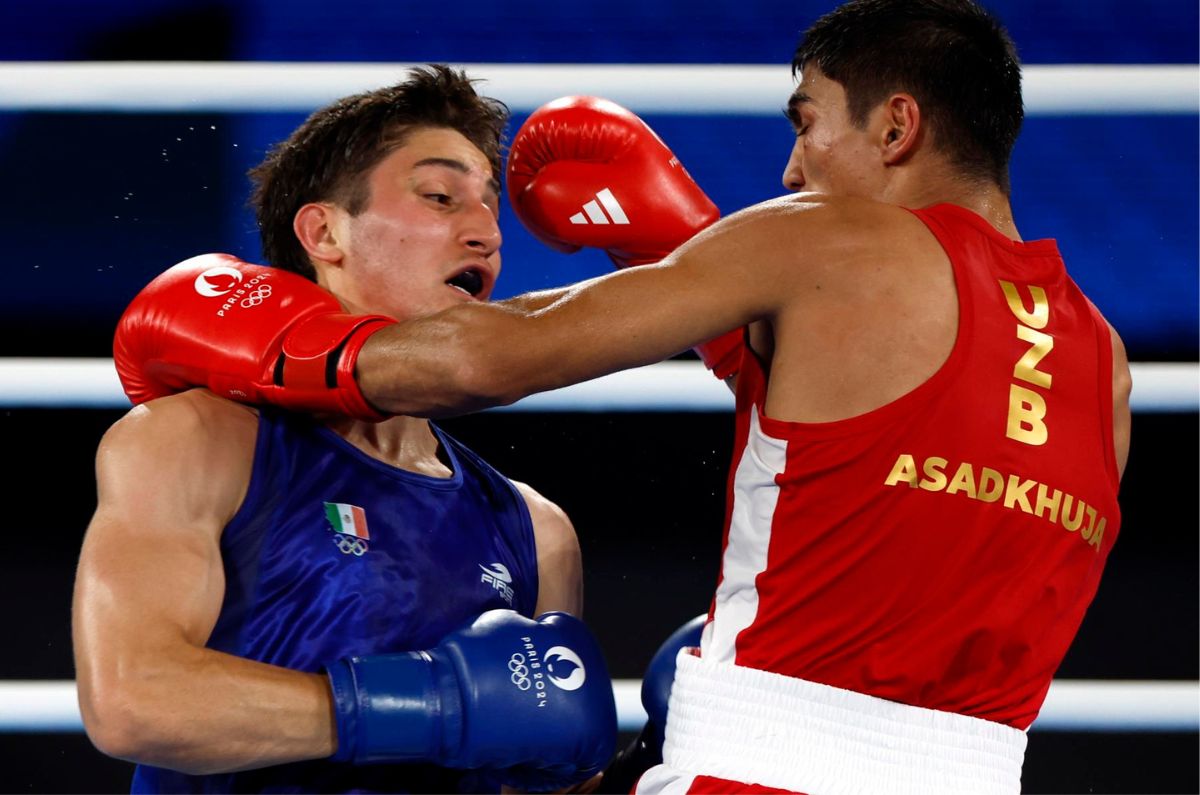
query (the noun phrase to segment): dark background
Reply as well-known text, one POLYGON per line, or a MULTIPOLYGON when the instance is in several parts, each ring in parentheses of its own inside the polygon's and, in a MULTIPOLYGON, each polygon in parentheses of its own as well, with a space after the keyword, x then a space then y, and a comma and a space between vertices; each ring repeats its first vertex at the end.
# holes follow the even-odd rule
MULTIPOLYGON (((164 267, 201 251, 227 250, 252 259, 258 254, 253 221, 244 209, 244 170, 302 119, 298 114, 113 114, 0 112, 5 289, 0 292, 0 356, 107 356, 116 317, 133 293, 164 267)), ((0 57, 6 60, 186 59, 191 60, 776 63, 785 70, 798 33, 831 2, 495 3, 436 3, 134 0, 106 3, 48 0, 5 8, 0 57)), ((445 425, 508 475, 529 482, 564 507, 576 522, 585 556, 588 620, 601 638, 615 677, 638 678, 653 649, 676 625, 705 609, 715 582, 731 414, 496 414, 452 420, 445 425)), ((1123 334, 1132 360, 1197 360, 1198 122, 1195 114, 1030 117, 1013 159, 1014 209, 1025 237, 1056 236, 1074 276, 1123 334)), ((1059 675, 1064 678, 1197 679, 1200 627, 1198 611, 1197 414, 1135 415, 1133 449, 1122 493, 1124 527, 1093 607, 1059 675)), ((0 435, 8 461, 3 497, 13 509, 0 566, 1 679, 71 679, 69 593, 80 540, 94 504, 92 459, 97 441, 118 411, 13 409, 0 412, 0 435)), ((1189 0, 1152 3, 1010 0, 991 4, 1008 24, 1027 63, 1197 63, 1197 6, 1189 0)), ((1090 734, 1032 731, 1024 778, 1026 792, 1197 792, 1200 757, 1196 733, 1090 734)), ((792 132, 782 119, 645 115, 726 213, 776 194, 792 132)), ((128 786, 129 766, 101 757, 82 735, 0 735, 0 792, 118 792, 128 786)), ((541 249, 506 211, 503 296, 601 273, 607 262, 587 252, 568 259, 541 249)))
MULTIPOLYGON (((732 414, 556 414, 491 413, 442 423, 509 476, 531 483, 570 513, 577 527, 585 560, 586 618, 605 649, 614 678, 639 678, 654 649, 676 626, 707 608, 717 574, 725 471, 730 453, 732 414)), ((1123 527, 1095 601, 1058 676, 1073 679, 1196 679, 1198 664, 1198 520, 1195 500, 1197 415, 1135 415, 1134 444, 1122 489, 1123 527)), ((94 506, 91 476, 93 446, 120 411, 17 410, 3 413, 0 430, 19 466, 9 468, 8 494, 30 506, 48 506, 50 519, 34 522, 25 516, 14 522, 0 578, 7 652, 0 662, 2 679, 72 679, 69 627, 72 574, 83 529, 94 506)), ((1037 731, 1031 731, 1024 778, 1026 792, 1196 792, 1198 758, 1196 733, 1088 734, 1037 731)), ((128 766, 101 757, 82 735, 0 735, 0 791, 48 792, 119 791, 128 785, 128 766)))

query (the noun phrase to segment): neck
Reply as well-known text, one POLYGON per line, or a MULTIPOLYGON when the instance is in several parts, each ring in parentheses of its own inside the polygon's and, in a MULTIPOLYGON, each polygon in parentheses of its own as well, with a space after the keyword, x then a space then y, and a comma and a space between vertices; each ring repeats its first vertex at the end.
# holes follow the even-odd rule
POLYGON ((438 456, 440 444, 427 419, 405 416, 397 416, 380 423, 374 423, 342 418, 330 421, 329 427, 366 454, 383 462, 402 469, 433 477, 451 477, 452 471, 438 456))
POLYGON ((923 173, 909 173, 895 180, 889 187, 884 200, 904 207, 920 208, 942 203, 952 204, 968 209, 981 217, 1002 234, 1013 240, 1021 240, 1013 218, 1009 197, 993 182, 979 183, 970 182, 947 170, 935 174, 927 170, 923 173))

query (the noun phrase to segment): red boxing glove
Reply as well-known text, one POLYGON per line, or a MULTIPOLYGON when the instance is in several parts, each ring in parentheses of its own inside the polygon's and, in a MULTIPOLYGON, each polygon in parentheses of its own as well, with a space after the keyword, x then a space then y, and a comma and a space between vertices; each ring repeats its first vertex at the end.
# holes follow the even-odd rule
MULTIPOLYGON (((507 169, 510 198, 519 219, 542 243, 568 254, 585 247, 602 248, 618 268, 655 263, 719 218, 720 213, 660 138, 636 115, 613 102, 595 97, 574 96, 557 99, 536 110, 519 130, 511 146, 507 169)), ((718 378, 736 374, 741 362, 742 334, 739 328, 694 349, 718 378)))
POLYGON ((374 421, 386 418, 366 401, 354 378, 354 363, 368 336, 396 321, 381 315, 347 315, 334 296, 303 277, 275 268, 249 264, 225 254, 205 254, 179 263, 152 280, 133 300, 120 319, 114 339, 114 361, 125 391, 134 404, 204 385, 218 395, 246 403, 266 403, 304 411, 339 414, 374 421))
POLYGON ((530 116, 512 142, 507 169, 510 198, 518 217, 540 241, 567 254, 584 247, 603 248, 618 267, 656 262, 719 218, 719 210, 698 187, 666 145, 639 117, 611 101, 593 97, 564 97, 541 107, 530 116))
POLYGON ((740 327, 723 334, 718 337, 698 345, 693 348, 704 364, 717 379, 724 380, 737 375, 741 368, 743 354, 746 348, 744 341, 744 328, 740 327))

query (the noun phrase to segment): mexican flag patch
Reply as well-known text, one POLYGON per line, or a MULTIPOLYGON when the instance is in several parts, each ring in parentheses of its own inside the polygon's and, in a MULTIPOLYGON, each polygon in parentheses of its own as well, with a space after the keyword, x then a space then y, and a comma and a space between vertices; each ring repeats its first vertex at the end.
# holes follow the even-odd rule
POLYGON ((336 533, 355 537, 365 541, 369 540, 369 533, 365 516, 363 509, 355 505, 325 502, 324 506, 327 519, 336 533))

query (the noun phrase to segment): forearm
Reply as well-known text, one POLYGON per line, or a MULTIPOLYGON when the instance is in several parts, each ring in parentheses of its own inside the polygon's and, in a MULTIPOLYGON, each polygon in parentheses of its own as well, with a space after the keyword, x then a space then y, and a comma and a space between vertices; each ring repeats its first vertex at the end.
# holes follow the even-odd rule
POLYGON ((364 397, 375 407, 389 414, 434 417, 462 414, 504 403, 498 384, 488 384, 487 365, 498 334, 513 321, 509 316, 512 311, 493 305, 469 305, 384 329, 371 336, 360 352, 355 367, 355 377, 364 397))
MULTIPOLYGON (((744 347, 744 329, 738 328, 718 337, 692 346, 693 352, 697 354, 709 370, 731 390, 736 395, 736 375, 740 367, 741 353, 744 347)), ((526 314, 546 309, 569 295, 572 289, 580 285, 574 285, 514 297, 499 303, 505 306, 526 314)))
POLYGON ((468 304, 381 330, 372 336, 360 352, 355 373, 360 388, 370 403, 388 413, 431 417, 450 416, 510 403, 527 395, 558 388, 631 367, 654 363, 684 350, 697 338, 705 338, 704 319, 686 314, 673 320, 653 311, 659 307, 641 284, 654 268, 620 271, 562 291, 550 304, 531 312, 515 304, 468 304))
POLYGON ((559 388, 620 370, 661 361, 703 341, 764 316, 767 310, 726 300, 745 280, 737 269, 712 267, 705 257, 695 257, 704 268, 680 259, 683 248, 660 265, 621 270, 557 292, 552 302, 536 310, 526 310, 517 303, 464 304, 434 315, 385 328, 372 335, 360 351, 355 372, 360 389, 372 405, 387 413, 429 417, 450 416, 510 403, 530 394, 559 388))
POLYGON ((81 682, 81 702, 89 732, 104 752, 133 761, 196 774, 220 773, 330 756, 337 747, 329 687, 324 675, 299 672, 205 649, 190 648, 186 652, 141 656, 155 662, 130 666, 122 672, 81 682))
POLYGON ((551 305, 566 295, 575 285, 561 287, 523 294, 497 302, 502 305, 526 313, 538 311, 551 305))

